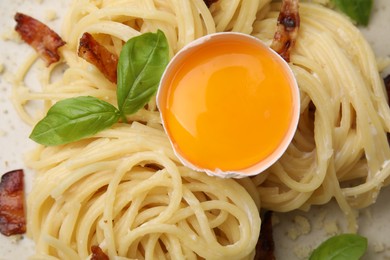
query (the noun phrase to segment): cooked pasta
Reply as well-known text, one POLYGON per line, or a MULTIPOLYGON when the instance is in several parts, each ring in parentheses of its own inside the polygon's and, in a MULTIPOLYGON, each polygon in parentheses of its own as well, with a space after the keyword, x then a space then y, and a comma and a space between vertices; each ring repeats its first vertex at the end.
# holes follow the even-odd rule
MULTIPOLYGON (((252 259, 260 230, 259 208, 283 212, 324 204, 334 197, 349 220, 351 231, 357 231, 355 210, 373 204, 382 186, 388 184, 390 172, 390 150, 386 135, 390 130, 390 112, 372 49, 355 26, 344 16, 320 5, 302 2, 300 6, 301 26, 296 44, 291 54, 290 65, 297 79, 301 94, 301 117, 295 137, 283 157, 265 172, 253 177, 240 180, 215 178, 188 169, 180 165, 161 126, 160 115, 153 100, 144 108, 128 118, 130 124, 119 124, 90 138, 61 146, 49 147, 40 146, 27 157, 26 164, 36 172, 36 179, 27 200, 28 212, 28 232, 36 244, 35 259, 85 259, 91 254, 90 247, 98 244, 111 259, 224 259, 252 259)), ((88 32, 112 52, 118 55, 125 41, 142 33, 162 30, 168 38, 171 56, 191 41, 206 34, 224 31, 237 31, 253 35, 270 45, 274 35, 280 3, 268 0, 219 0, 209 8, 200 0, 181 1, 171 0, 74 0, 64 21, 61 35, 67 43, 61 50, 62 61, 44 70, 41 80, 42 90, 32 90, 24 80, 27 72, 35 65, 36 55, 27 60, 16 76, 13 101, 22 119, 32 125, 42 118, 50 107, 59 100, 80 95, 97 97, 116 105, 116 86, 105 78, 95 67, 77 56, 78 41, 84 32, 88 32), (33 112, 27 104, 37 100, 43 101, 43 106, 33 112)))
POLYGON ((28 200, 29 211, 28 220, 29 231, 37 246, 36 258, 40 259, 46 255, 53 255, 63 259, 84 259, 88 257, 91 245, 99 245, 110 257, 119 256, 137 259, 175 258, 182 259, 193 259, 198 256, 208 259, 217 259, 222 257, 247 258, 251 256, 260 228, 260 221, 256 204, 245 189, 235 181, 209 177, 180 166, 171 149, 168 139, 162 131, 135 122, 131 126, 118 125, 112 129, 101 133, 93 139, 63 146, 41 149, 35 153, 30 165, 40 173, 33 186, 41 188, 32 190, 28 200))
MULTIPOLYGON (((356 27, 342 16, 329 9, 311 4, 302 4, 300 8, 301 24, 297 45, 291 58, 291 66, 297 78, 301 92, 301 117, 297 132, 293 141, 285 155, 267 172, 268 178, 259 175, 253 179, 258 188, 263 206, 278 211, 286 212, 298 208, 307 208, 315 204, 325 204, 334 197, 349 218, 350 230, 357 230, 355 213, 352 209, 366 207, 374 202, 381 187, 387 183, 390 172, 390 150, 386 135, 390 129, 390 115, 382 80, 378 72, 373 51, 356 27)), ((274 12, 270 12, 265 19, 256 22, 254 32, 259 38, 269 40, 271 36, 269 30, 277 14, 277 7, 273 6, 274 12)))

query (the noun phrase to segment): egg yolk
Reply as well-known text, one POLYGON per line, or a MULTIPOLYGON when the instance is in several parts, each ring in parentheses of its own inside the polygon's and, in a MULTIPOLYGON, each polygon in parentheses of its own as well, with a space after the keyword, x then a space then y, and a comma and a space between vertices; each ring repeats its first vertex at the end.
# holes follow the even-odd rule
POLYGON ((293 113, 293 100, 291 86, 291 80, 281 64, 266 47, 259 48, 255 43, 237 41, 211 42, 206 44, 190 54, 167 81, 169 85, 165 105, 161 107, 166 130, 173 144, 183 158, 197 167, 210 170, 235 171, 253 166, 274 152, 285 136, 290 126, 293 113))

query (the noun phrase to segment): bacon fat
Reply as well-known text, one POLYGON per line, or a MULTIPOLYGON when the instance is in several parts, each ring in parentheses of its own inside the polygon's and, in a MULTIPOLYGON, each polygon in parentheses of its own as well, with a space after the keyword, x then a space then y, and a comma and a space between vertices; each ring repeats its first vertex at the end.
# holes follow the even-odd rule
POLYGON ((271 47, 274 50, 284 59, 288 62, 290 61, 290 54, 291 50, 295 44, 297 37, 300 24, 299 9, 299 0, 283 0, 282 3, 281 10, 278 17, 277 24, 277 28, 271 47))
POLYGON ((5 173, 1 178, 0 187, 0 232, 7 236, 18 234, 23 234, 26 230, 26 225, 24 207, 24 171, 19 169, 5 173))
POLYGON ((45 62, 47 66, 60 60, 60 56, 58 53, 58 48, 64 45, 65 43, 58 34, 51 30, 48 26, 37 20, 27 15, 20 13, 16 13, 14 18, 17 23, 15 29, 20 35, 23 40, 36 50, 39 55, 45 62))
POLYGON ((117 69, 118 57, 114 54, 109 51, 102 45, 94 39, 92 35, 88 33, 84 33, 80 40, 79 48, 78 53, 79 57, 84 59, 98 68, 100 72, 102 72, 105 77, 112 82, 115 83, 117 82, 117 69))

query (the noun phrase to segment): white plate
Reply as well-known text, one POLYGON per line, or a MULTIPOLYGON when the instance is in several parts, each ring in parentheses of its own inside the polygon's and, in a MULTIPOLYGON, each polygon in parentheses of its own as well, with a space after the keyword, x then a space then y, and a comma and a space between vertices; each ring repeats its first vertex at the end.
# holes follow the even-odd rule
MULTIPOLYGON (((4 65, 4 70, 0 75, 0 175, 10 170, 21 168, 25 168, 22 161, 24 153, 33 147, 33 143, 27 138, 31 129, 19 119, 9 100, 11 92, 11 86, 7 80, 16 70, 26 56, 32 52, 31 48, 25 44, 19 44, 13 41, 3 39, 11 37, 15 23, 12 16, 18 11, 31 15, 45 22, 56 31, 60 33, 60 19, 48 21, 53 12, 60 17, 65 11, 70 0, 51 1, 47 0, 16 0, 12 1, 1 0, 0 5, 0 67, 4 65)), ((299 252, 303 255, 314 248, 324 237, 329 235, 326 230, 322 230, 320 223, 337 224, 340 228, 339 232, 345 231, 345 220, 336 205, 332 204, 316 208, 307 213, 296 211, 285 214, 276 214, 281 222, 274 227, 274 236, 277 249, 276 253, 277 259, 299 259, 295 253, 299 252), (299 225, 293 222, 296 216, 304 216, 308 218, 311 228, 310 234, 299 236, 295 241, 288 237, 288 232, 290 236, 299 225), (323 222, 317 222, 324 217, 323 222)), ((390 187, 383 191, 375 205, 363 211, 361 215, 359 232, 369 238, 369 250, 364 259, 382 259, 386 257, 390 259, 390 243, 387 235, 390 231, 388 220, 390 216, 390 208, 386 202, 390 195, 390 187)), ((362 30, 369 40, 378 56, 390 55, 390 35, 387 28, 390 23, 390 0, 376 0, 370 26, 362 30)), ((20 240, 0 235, 0 259, 26 259, 33 251, 33 243, 26 237, 20 240)), ((26 187, 27 193, 31 188, 31 172, 26 170, 27 179, 26 187)))

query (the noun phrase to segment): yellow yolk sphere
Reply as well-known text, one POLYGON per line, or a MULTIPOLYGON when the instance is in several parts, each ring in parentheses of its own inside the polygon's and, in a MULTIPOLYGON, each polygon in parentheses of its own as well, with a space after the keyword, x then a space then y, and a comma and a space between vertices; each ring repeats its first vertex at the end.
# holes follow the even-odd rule
POLYGON ((195 50, 189 53, 164 81, 166 92, 163 105, 159 106, 166 130, 176 151, 187 161, 196 167, 213 171, 217 169, 224 171, 238 171, 252 166, 265 159, 273 153, 282 142, 290 128, 293 115, 293 95, 291 85, 291 78, 285 70, 281 68, 280 60, 266 47, 261 48, 252 41, 230 40, 228 41, 207 41, 195 50))

